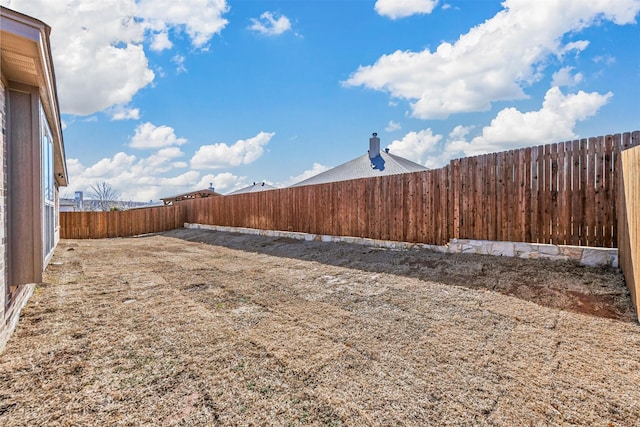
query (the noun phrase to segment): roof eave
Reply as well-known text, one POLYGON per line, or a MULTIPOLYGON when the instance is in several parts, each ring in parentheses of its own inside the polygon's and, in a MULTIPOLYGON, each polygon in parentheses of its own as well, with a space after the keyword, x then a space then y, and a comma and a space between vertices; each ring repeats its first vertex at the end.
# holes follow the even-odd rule
MULTIPOLYGON (((0 7, 0 28, 2 33, 9 34, 32 43, 34 48, 19 53, 24 54, 32 59, 36 65, 37 73, 37 84, 43 108, 53 136, 56 159, 54 158, 55 178, 59 186, 66 186, 68 182, 68 175, 59 106, 58 96, 49 35, 52 27, 37 19, 4 7, 0 7)), ((21 81, 18 78, 17 82, 33 85, 33 81, 21 81)), ((3 52, 6 48, 4 42, 0 46, 3 52)), ((5 37, 1 37, 0 40, 4 41, 5 37)))

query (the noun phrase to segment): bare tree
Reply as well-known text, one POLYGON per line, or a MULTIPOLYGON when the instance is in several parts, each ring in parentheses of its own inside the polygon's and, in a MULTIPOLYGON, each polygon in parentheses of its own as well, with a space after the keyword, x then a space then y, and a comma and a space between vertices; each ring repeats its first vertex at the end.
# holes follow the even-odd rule
POLYGON ((103 211, 108 211, 113 208, 117 208, 119 204, 118 200, 120 196, 119 192, 112 187, 108 182, 102 181, 90 187, 92 192, 90 196, 97 201, 98 208, 103 211))

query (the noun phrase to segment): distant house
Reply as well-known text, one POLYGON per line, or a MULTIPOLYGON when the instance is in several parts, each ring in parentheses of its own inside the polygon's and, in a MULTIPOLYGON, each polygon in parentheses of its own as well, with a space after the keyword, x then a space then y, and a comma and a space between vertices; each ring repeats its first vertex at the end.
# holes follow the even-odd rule
MULTIPOLYGON (((67 198, 59 198, 59 208, 60 212, 94 211, 101 211, 103 208, 103 201, 92 199, 80 199, 82 200, 67 198)), ((119 200, 117 201, 110 202, 110 206, 114 209, 121 210, 126 210, 152 207, 163 206, 163 202, 146 202, 124 201, 119 200)))
POLYGON ((234 191, 226 194, 229 195, 234 195, 246 193, 249 193, 265 191, 277 189, 277 188, 268 184, 264 182, 259 183, 253 182, 253 184, 234 191))
POLYGON ((42 282, 42 274, 59 239, 59 187, 67 185, 67 172, 55 77, 49 36, 51 28, 39 20, 0 6, 0 111, 1 135, 0 164, 3 170, 0 176, 0 215, 2 219, 0 254, 0 351, 3 349, 18 320, 19 313, 33 291, 35 284, 42 282))
POLYGON ((375 132, 369 141, 369 152, 366 154, 309 178, 294 184, 290 187, 320 184, 354 179, 365 178, 422 171, 428 170, 427 168, 417 163, 391 153, 388 150, 380 151, 380 140, 375 132))
POLYGON ((59 211, 62 212, 69 212, 80 211, 78 210, 76 201, 73 199, 64 198, 60 198, 59 201, 59 211))
POLYGON ((165 205, 172 205, 177 202, 184 200, 212 197, 222 196, 222 194, 215 192, 213 187, 209 187, 211 188, 200 190, 194 191, 173 196, 165 197, 161 199, 165 205))

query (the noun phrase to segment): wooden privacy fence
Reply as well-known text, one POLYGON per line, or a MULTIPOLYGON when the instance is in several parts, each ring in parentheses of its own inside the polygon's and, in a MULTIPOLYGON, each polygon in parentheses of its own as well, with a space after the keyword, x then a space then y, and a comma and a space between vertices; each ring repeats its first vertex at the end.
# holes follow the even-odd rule
POLYGON ((317 234, 341 235, 442 245, 454 238, 613 247, 617 245, 616 189, 617 176, 616 158, 622 150, 640 144, 640 132, 627 133, 583 139, 453 160, 444 168, 428 171, 291 188, 180 202, 185 208, 185 220, 191 223, 303 232, 317 234))
POLYGON ((181 205, 150 208, 136 209, 124 211, 96 212, 60 212, 60 238, 75 239, 122 237, 165 231, 183 227, 185 222, 183 207, 181 205))
POLYGON ((640 295, 640 147, 636 147, 622 152, 619 161, 619 179, 618 218, 618 227, 619 233, 618 237, 619 259, 620 266, 624 274, 626 283, 630 291, 632 300, 636 309, 636 314, 640 319, 640 308, 638 304, 640 295))
POLYGON ((603 247, 617 247, 618 225, 616 209, 619 168, 616 161, 621 151, 640 144, 640 131, 583 139, 453 160, 445 167, 436 170, 226 196, 182 201, 173 206, 116 212, 69 212, 60 214, 61 238, 95 238, 137 235, 182 227, 183 222, 357 237, 443 245, 455 238, 561 244, 603 247))

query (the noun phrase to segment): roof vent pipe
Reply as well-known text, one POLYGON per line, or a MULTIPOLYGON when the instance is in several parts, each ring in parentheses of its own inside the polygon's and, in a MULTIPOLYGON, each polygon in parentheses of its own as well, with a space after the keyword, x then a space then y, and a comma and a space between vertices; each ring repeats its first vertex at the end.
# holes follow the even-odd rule
POLYGON ((380 139, 377 137, 377 133, 374 132, 372 137, 369 140, 370 143, 369 154, 370 159, 374 159, 380 155, 380 139))

